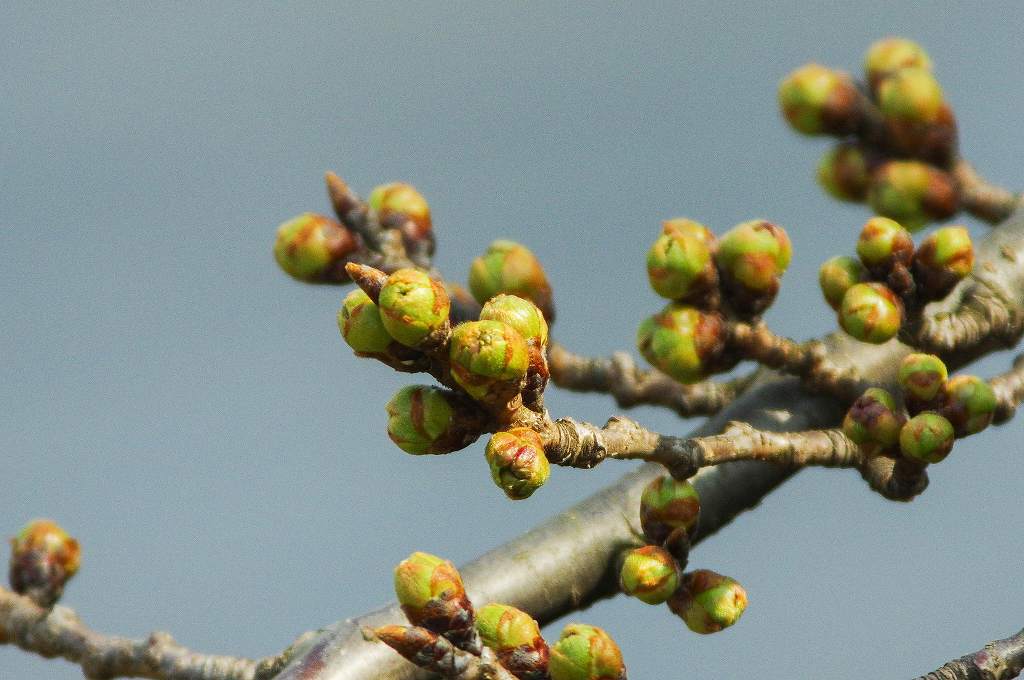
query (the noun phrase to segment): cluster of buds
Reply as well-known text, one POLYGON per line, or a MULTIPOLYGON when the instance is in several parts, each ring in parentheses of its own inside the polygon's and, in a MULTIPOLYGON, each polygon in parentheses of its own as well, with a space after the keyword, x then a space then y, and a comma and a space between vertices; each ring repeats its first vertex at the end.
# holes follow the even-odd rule
POLYGON ((13 591, 28 597, 45 609, 51 607, 60 599, 67 582, 75 575, 80 565, 80 548, 78 542, 52 520, 37 519, 27 523, 11 541, 11 554, 9 568, 9 581, 13 591))
POLYGON ((946 367, 940 358, 934 355, 915 353, 904 358, 897 374, 904 402, 901 409, 892 393, 880 388, 869 388, 848 410, 843 422, 843 432, 868 455, 900 456, 923 464, 942 462, 950 452, 956 439, 980 432, 991 423, 997 406, 995 394, 987 382, 973 375, 959 375, 949 379, 946 367))
POLYGON ((973 244, 967 230, 961 226, 948 226, 935 230, 915 248, 910 232, 897 222, 886 217, 873 217, 866 222, 855 249, 860 260, 846 256, 832 257, 819 270, 819 281, 824 297, 830 306, 837 311, 839 324, 849 335, 864 342, 883 343, 896 336, 907 317, 917 313, 925 303, 945 297, 956 284, 971 272, 974 262, 973 244))
POLYGON ((697 528, 700 511, 700 501, 696 490, 691 483, 664 476, 655 480, 645 488, 641 496, 640 519, 647 545, 628 551, 620 570, 620 587, 624 593, 652 605, 667 603, 670 610, 682 619, 690 630, 702 634, 717 632, 736 623, 747 606, 746 592, 735 580, 708 570, 698 570, 684 573, 691 539, 697 528))
POLYGON ((748 320, 761 314, 774 300, 779 289, 781 277, 790 263, 792 252, 790 240, 782 228, 762 219, 741 223, 717 239, 706 226, 688 219, 678 218, 664 222, 661 236, 653 244, 647 255, 647 271, 651 286, 657 294, 671 301, 661 312, 643 321, 638 329, 637 342, 641 354, 653 365, 680 382, 691 383, 732 367, 739 359, 727 350, 727 320, 731 318, 748 320))
POLYGON ((549 647, 536 621, 525 612, 509 605, 493 603, 475 610, 468 598, 460 574, 450 562, 426 553, 416 552, 397 566, 394 573, 395 591, 402 609, 412 626, 386 626, 373 631, 376 637, 422 668, 446 677, 463 677, 470 664, 479 664, 482 677, 514 677, 522 680, 625 680, 626 672, 619 648, 606 632, 594 626, 575 624, 566 626, 558 642, 549 647))
POLYGON ((864 59, 865 82, 857 82, 848 74, 816 64, 807 64, 788 75, 779 86, 778 97, 783 116, 796 131, 809 135, 829 135, 840 138, 839 144, 826 153, 818 167, 818 179, 827 192, 840 200, 869 203, 874 212, 897 219, 913 231, 932 221, 947 219, 960 210, 960 188, 951 171, 957 152, 957 134, 955 118, 932 71, 931 59, 917 43, 901 38, 886 38, 871 45, 864 59))

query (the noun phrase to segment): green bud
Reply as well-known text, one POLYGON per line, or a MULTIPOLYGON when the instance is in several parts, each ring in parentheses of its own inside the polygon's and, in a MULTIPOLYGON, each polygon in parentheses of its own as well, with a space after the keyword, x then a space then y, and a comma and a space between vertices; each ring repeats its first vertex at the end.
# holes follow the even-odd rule
POLYGON ((779 288, 779 280, 789 265, 792 254, 791 244, 784 229, 764 220, 752 220, 738 225, 721 237, 715 257, 723 287, 733 307, 743 312, 755 314, 764 310, 773 300, 779 288))
POLYGON ((389 438, 402 450, 415 455, 448 453, 468 446, 479 436, 479 432, 474 426, 473 419, 463 412, 463 407, 454 393, 437 387, 412 385, 401 388, 387 404, 388 422, 387 426, 389 438))
POLYGON ((898 37, 889 37, 875 42, 869 47, 864 60, 864 69, 873 91, 881 79, 894 72, 906 68, 918 68, 930 71, 932 67, 931 60, 923 48, 917 43, 907 39, 898 37))
POLYGON ((638 599, 648 604, 660 604, 666 601, 677 589, 679 578, 678 566, 673 556, 663 548, 653 545, 648 545, 630 551, 625 558, 620 573, 620 589, 627 595, 638 599))
POLYGON ((855 202, 863 202, 866 198, 870 176, 868 160, 862 148, 855 144, 842 143, 826 152, 820 161, 817 170, 817 180, 829 195, 839 200, 855 202))
POLYGON ((847 290, 852 286, 864 280, 868 274, 863 266, 857 259, 847 256, 836 256, 824 262, 819 271, 819 283, 824 296, 829 305, 834 309, 838 309, 847 290))
POLYGON ((425 273, 415 269, 407 268, 398 270, 390 275, 380 292, 378 303, 383 324, 390 335, 402 344, 413 348, 430 339, 432 335, 441 333, 447 328, 450 309, 450 301, 441 283, 432 279, 425 273))
POLYGON ((955 433, 952 424, 944 416, 931 412, 924 412, 913 417, 902 427, 899 438, 900 448, 904 456, 928 463, 937 463, 945 459, 953 446, 955 433))
POLYGON ((691 535, 696 529, 700 512, 700 500, 695 487, 687 480, 680 481, 668 476, 662 476, 651 482, 644 490, 641 496, 640 515, 641 526, 645 535, 651 543, 662 544, 676 529, 681 529, 691 535))
POLYGON ((66 584, 79 570, 81 553, 79 543, 52 520, 38 519, 27 523, 11 541, 11 556, 9 566, 9 581, 13 591, 27 596, 42 607, 49 608, 59 600, 66 584))
POLYGON ((940 411, 952 424, 957 437, 964 437, 981 431, 991 424, 997 404, 996 396, 989 383, 978 377, 970 375, 958 375, 949 380, 944 387, 944 403, 940 411))
POLYGON ((306 282, 326 281, 343 282, 349 280, 344 271, 345 257, 358 249, 358 242, 355 236, 341 224, 324 216, 311 213, 305 213, 280 225, 274 247, 274 256, 281 269, 294 278, 306 282))
POLYGON ((483 256, 476 258, 472 263, 469 276, 469 287, 474 297, 482 304, 499 293, 511 294, 531 300, 540 308, 549 322, 553 320, 553 308, 551 288, 544 270, 534 254, 524 246, 508 240, 498 240, 493 242, 483 256))
POLYGON ((358 354, 383 354, 393 340, 385 328, 378 308, 363 290, 355 289, 346 296, 337 315, 337 323, 343 339, 358 354))
POLYGON ((944 363, 938 356, 922 353, 914 353, 905 357, 902 361, 898 371, 898 381, 908 400, 921 404, 930 404, 936 400, 944 386, 948 376, 947 369, 944 363))
POLYGON ((945 172, 919 161, 889 161, 879 166, 872 174, 868 198, 869 205, 877 213, 897 220, 910 231, 916 231, 932 220, 949 218, 959 209, 959 192, 951 176, 945 172))
POLYGON ((514 295, 498 294, 490 299, 484 304, 479 316, 480 320, 492 320, 502 322, 512 327, 529 343, 542 347, 546 345, 548 340, 548 326, 540 309, 531 301, 514 295))
POLYGON ((938 119, 943 102, 942 90, 935 78, 929 71, 921 68, 908 67, 896 71, 882 78, 878 84, 878 104, 884 116, 898 120, 916 123, 931 123, 938 119))
POLYGON ((528 614, 509 605, 492 603, 485 606, 477 612, 477 628, 484 645, 494 650, 499 661, 507 670, 521 680, 540 680, 547 676, 549 650, 541 635, 538 625, 528 614))
POLYGON ((717 283, 717 272, 712 261, 712 254, 715 244, 714 235, 703 225, 683 217, 663 222, 663 232, 653 244, 647 255, 647 270, 650 284, 658 295, 671 300, 683 300, 708 291, 717 283))
POLYGON ((683 575, 681 587, 668 602, 670 608, 674 613, 682 618, 690 630, 700 634, 707 634, 719 631, 736 623, 742 615, 747 605, 747 596, 745 590, 733 579, 708 570, 698 570, 683 575))
POLYGON ((889 218, 876 216, 868 220, 862 230, 856 248, 856 252, 865 266, 877 276, 884 276, 898 265, 909 266, 914 252, 914 244, 908 231, 897 222, 889 218))
POLYGON ((857 105, 858 97, 855 87, 847 75, 816 64, 807 64, 794 71, 781 81, 778 91, 778 101, 784 117, 795 130, 807 135, 828 134, 844 134, 855 130, 859 116, 857 105))
POLYGON ((880 283, 859 283, 850 287, 844 296, 838 316, 840 326, 850 335, 860 341, 876 344, 884 343, 894 337, 899 331, 902 321, 902 304, 889 288, 880 283))
POLYGON ((472 637, 474 623, 473 608, 466 594, 461 576, 451 562, 425 552, 414 552, 394 569, 394 589, 399 602, 410 623, 443 635, 459 645, 472 637))
POLYGON ((428 203, 420 193, 410 184, 399 182, 395 182, 378 186, 372 190, 367 200, 369 207, 375 211, 382 223, 387 222, 396 215, 404 215, 415 223, 422 236, 429 234, 432 228, 431 214, 428 203))
POLYGON ((638 329, 637 342, 640 353, 653 365, 676 380, 685 383, 697 382, 705 377, 715 365, 725 349, 725 323, 720 314, 713 312, 703 312, 693 307, 673 303, 667 306, 658 314, 643 321, 638 329))
POLYGON ((570 624, 563 629, 560 639, 550 650, 549 671, 551 680, 625 680, 626 670, 619 647, 605 631, 598 627, 581 624, 570 624))
POLYGON ((539 434, 530 428, 516 427, 509 430, 495 433, 487 444, 485 454, 493 480, 512 500, 521 500, 529 497, 548 480, 550 472, 549 463, 544 451, 543 443, 539 434))
POLYGON ((843 431, 849 438, 872 454, 892 449, 896 446, 903 420, 899 414, 895 400, 889 392, 880 388, 869 388, 854 403, 848 411, 842 424, 843 431))
POLYGON ((461 323, 453 329, 449 349, 452 377, 474 399, 496 404, 506 403, 515 397, 522 387, 529 363, 529 355, 526 342, 516 330, 506 323, 490 320, 461 323))
POLYGON ((922 242, 915 255, 914 264, 915 279, 922 289, 933 299, 944 297, 958 282, 970 274, 974 265, 974 254, 973 245, 968 231, 963 226, 952 226, 941 228, 932 233, 922 242))

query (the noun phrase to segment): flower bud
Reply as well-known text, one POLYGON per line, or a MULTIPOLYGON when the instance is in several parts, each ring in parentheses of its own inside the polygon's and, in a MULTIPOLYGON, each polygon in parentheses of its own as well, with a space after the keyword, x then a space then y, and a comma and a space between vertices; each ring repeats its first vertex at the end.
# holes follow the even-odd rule
POLYGON ((469 287, 474 297, 482 304, 499 293, 511 294, 531 300, 539 307, 549 322, 553 321, 554 313, 551 288, 544 270, 534 254, 524 246, 508 240, 498 240, 493 242, 483 256, 476 258, 472 263, 469 276, 469 287))
POLYGON ((522 387, 529 363, 529 355, 526 342, 516 330, 506 323, 492 320, 481 320, 460 324, 453 329, 450 342, 449 353, 452 377, 472 398, 496 405, 506 404, 516 396, 522 387))
POLYGON ((941 299, 961 280, 971 273, 974 263, 973 245, 969 234, 963 226, 951 226, 938 229, 927 237, 917 250, 914 260, 914 269, 915 279, 922 289, 931 299, 941 299))
POLYGON ((681 481, 668 476, 662 476, 651 482, 644 490, 641 496, 640 519, 643 532, 649 541, 656 544, 662 544, 675 531, 680 529, 692 535, 697 526, 700 512, 700 500, 695 487, 688 481, 681 481))
POLYGON ((931 123, 938 119, 943 100, 942 89, 932 74, 926 69, 910 67, 897 70, 881 79, 878 84, 878 105, 885 117, 913 123, 931 123))
POLYGON ((875 42, 871 45, 866 54, 864 62, 864 69, 872 90, 876 89, 879 81, 887 75, 904 68, 918 68, 930 71, 933 66, 928 55, 920 45, 908 39, 897 37, 889 37, 875 42))
POLYGON ((410 623, 443 635, 461 648, 477 646, 474 628, 474 611, 465 591, 461 576, 452 563, 439 557, 423 552, 414 552, 394 569, 394 587, 397 598, 410 623))
POLYGON ((367 200, 368 206, 376 212, 381 223, 386 223, 392 220, 397 215, 403 215, 413 221, 417 228, 420 235, 425 236, 431 232, 432 224, 429 206, 424 197, 410 184, 399 182, 395 182, 378 186, 372 190, 367 200))
POLYGON ((944 384, 944 402, 940 412, 953 425, 956 437, 964 437, 979 432, 987 427, 992 421, 997 404, 996 395, 987 381, 972 375, 957 375, 944 384))
POLYGON ((788 267, 792 254, 791 244, 784 229, 764 220, 752 220, 738 225, 721 237, 715 258, 724 289, 732 305, 741 311, 754 314, 764 310, 772 302, 779 288, 779 279, 788 267))
POLYGON ((843 297, 849 288, 867 278, 867 273, 864 267, 857 259, 847 256, 836 256, 824 262, 819 271, 819 283, 825 299, 832 308, 838 310, 842 302, 843 297))
POLYGON ((712 252, 715 246, 715 239, 707 227, 697 222, 683 218, 677 218, 663 222, 663 232, 653 244, 647 255, 647 270, 650 284, 658 295, 671 300, 689 300, 705 294, 717 284, 717 271, 712 260, 712 252))
POLYGON ((450 301, 441 283, 431 278, 425 273, 415 269, 407 268, 397 270, 389 276, 380 293, 378 303, 382 321, 386 330, 398 342, 411 348, 432 341, 447 330, 450 307, 450 301))
POLYGON ((852 440, 872 455, 894 449, 898 441, 900 430, 903 424, 903 418, 898 414, 895 400, 891 394, 880 388, 870 388, 852 404, 842 423, 843 432, 852 440))
POLYGON ((312 213, 305 213, 280 225, 274 247, 274 256, 281 269, 294 278, 305 282, 344 282, 348 280, 344 267, 346 257, 358 249, 359 244, 357 239, 347 228, 330 218, 312 213))
POLYGON ((667 306, 658 314, 644 320, 638 328, 637 342, 640 353, 653 365, 676 380, 685 383, 694 383, 706 377, 717 364, 725 348, 726 332, 725 323, 721 315, 715 312, 703 312, 693 307, 673 303, 667 306))
POLYGON ((859 283, 850 287, 844 296, 838 315, 839 324, 848 334, 860 341, 876 344, 884 343, 895 336, 899 331, 902 321, 902 303, 887 286, 877 283, 859 283))
POLYGON ((672 555, 663 548, 653 545, 649 545, 629 551, 620 570, 620 584, 622 592, 629 596, 634 597, 648 604, 656 605, 665 602, 677 589, 679 578, 678 566, 672 555))
POLYGON ((532 429, 524 427, 516 427, 509 430, 495 433, 486 446, 485 453, 493 481, 513 500, 521 500, 529 497, 546 482, 550 474, 550 468, 540 435, 532 429))
POLYGON ((386 406, 388 418, 387 428, 389 437, 402 450, 415 455, 447 453, 464 448, 477 439, 480 433, 476 426, 476 419, 466 412, 467 407, 459 402, 458 396, 447 390, 432 386, 410 385, 398 390, 386 406))
POLYGON ((898 371, 898 381, 904 393, 908 408, 914 413, 924 410, 934 403, 939 396, 946 382, 948 375, 946 366, 938 356, 922 353, 915 353, 907 356, 903 359, 898 371))
POLYGON ((919 161, 889 161, 879 166, 872 174, 868 202, 875 212, 898 221, 910 231, 918 230, 931 220, 944 219, 954 215, 959 208, 959 193, 951 175, 919 161))
POLYGON ((605 631, 598 627, 581 624, 570 624, 563 629, 560 639, 550 650, 549 673, 552 680, 625 680, 626 670, 619 647, 605 631))
POLYGON ((346 296, 337 315, 337 323, 343 339, 358 354, 383 354, 393 340, 385 328, 378 308, 363 290, 355 289, 346 296))
POLYGON ((778 101, 784 117, 795 130, 807 135, 828 134, 841 135, 855 131, 859 120, 858 95, 856 88, 847 75, 812 63, 801 67, 788 75, 780 84, 778 91, 778 101))
POLYGON ((479 316, 480 320, 490 320, 502 322, 510 326, 518 332, 529 344, 544 347, 548 342, 548 326, 541 311, 533 302, 515 295, 499 294, 490 299, 484 304, 479 316))
POLYGON ((864 226, 857 242, 856 251, 866 268, 878 277, 883 278, 898 265, 909 266, 914 253, 914 246, 910 233, 894 220, 884 217, 871 217, 864 226))
POLYGON ((957 141, 957 130, 956 119, 948 103, 942 102, 933 120, 922 122, 910 119, 889 117, 884 119, 885 141, 891 155, 914 158, 942 168, 949 167, 956 155, 957 141))
POLYGON ((817 181, 830 195, 839 200, 855 202, 861 202, 866 199, 870 175, 869 163, 863 149, 856 144, 842 143, 826 152, 820 161, 817 170, 817 181))
POLYGON ((747 605, 747 594, 740 584, 733 579, 708 570, 699 570, 683 575, 681 587, 668 602, 670 608, 674 613, 682 618, 690 630, 700 634, 717 632, 736 623, 742 615, 747 605))
POLYGON ((525 612, 508 605, 494 603, 486 605, 477 612, 477 628, 484 645, 492 649, 503 666, 520 680, 545 680, 548 670, 549 649, 541 634, 537 623, 525 612))
POLYGON ((9 580, 12 590, 28 597, 42 607, 49 608, 58 601, 68 580, 76 573, 80 565, 80 548, 78 542, 52 520, 37 519, 27 523, 11 541, 12 552, 9 567, 9 580))
POLYGON ((953 446, 955 433, 952 424, 943 416, 933 412, 924 412, 913 417, 902 427, 899 438, 900 448, 904 456, 928 463, 937 463, 945 459, 953 446))

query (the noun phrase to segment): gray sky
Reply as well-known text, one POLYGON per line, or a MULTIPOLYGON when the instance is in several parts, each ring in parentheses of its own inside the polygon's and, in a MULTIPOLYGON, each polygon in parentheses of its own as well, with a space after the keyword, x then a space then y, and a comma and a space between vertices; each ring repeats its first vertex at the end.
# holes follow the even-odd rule
MULTIPOLYGON (((663 218, 687 214, 721 231, 760 215, 786 226, 795 244, 794 261, 767 321, 798 340, 835 328, 815 282, 821 260, 851 250, 867 211, 830 202, 813 184, 813 168, 827 144, 791 134, 775 111, 775 84, 790 69, 810 60, 856 70, 870 41, 895 32, 924 42, 961 124, 964 151, 986 175, 1011 188, 1024 187, 1019 119, 1022 106, 1019 4, 783 3, 754 9, 750 3, 593 5, 583 9, 555 3, 165 4, 7 4, 0 25, 0 226, 5 266, 0 271, 0 448, 3 458, 0 534, 11 534, 31 516, 53 516, 83 541, 83 567, 64 599, 98 630, 138 636, 159 627, 199 650, 257 656, 279 651, 299 633, 390 600, 392 565, 420 548, 463 563, 615 479, 625 467, 609 463, 594 471, 555 470, 550 483, 527 502, 511 503, 490 483, 480 442, 456 456, 408 457, 386 440, 383 406, 408 378, 351 355, 338 336, 334 316, 344 290, 295 284, 277 270, 270 253, 276 224, 304 210, 327 212, 321 173, 333 168, 365 195, 375 184, 400 178, 415 183, 432 203, 442 271, 459 278, 492 238, 510 237, 532 246, 549 271, 559 305, 558 338, 583 353, 631 348, 638 321, 661 306, 646 284, 642 259, 663 218)), ((716 636, 694 636, 665 609, 617 597, 573 618, 606 627, 619 642, 634 678, 907 677, 1020 629, 1024 590, 1017 545, 1023 476, 1020 421, 963 442, 932 474, 932 489, 908 507, 881 500, 850 471, 806 471, 696 552, 690 564, 731 574, 747 587, 751 605, 739 625, 716 636)), ((77 678, 78 668, 0 647, 0 678, 77 678)), ((617 409, 609 398, 550 392, 552 413, 600 422, 617 409)), ((696 424, 647 407, 632 414, 654 429, 681 434, 696 424)), ((981 363, 976 372, 991 376, 1009 364, 1006 354, 981 363)))

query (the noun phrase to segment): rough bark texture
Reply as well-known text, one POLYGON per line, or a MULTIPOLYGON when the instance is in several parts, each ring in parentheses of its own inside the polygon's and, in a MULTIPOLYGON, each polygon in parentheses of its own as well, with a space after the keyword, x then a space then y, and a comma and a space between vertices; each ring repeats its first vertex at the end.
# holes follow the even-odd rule
POLYGON ((915 680, 1009 680, 1018 676, 1024 668, 1024 629, 1009 638, 990 642, 981 650, 951 661, 934 671, 915 680))

